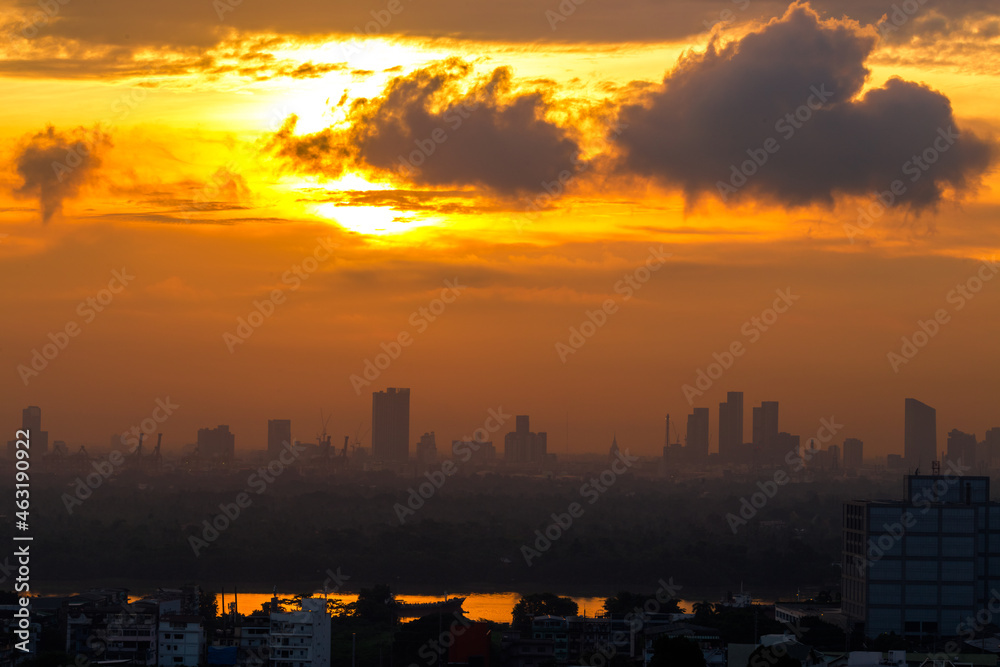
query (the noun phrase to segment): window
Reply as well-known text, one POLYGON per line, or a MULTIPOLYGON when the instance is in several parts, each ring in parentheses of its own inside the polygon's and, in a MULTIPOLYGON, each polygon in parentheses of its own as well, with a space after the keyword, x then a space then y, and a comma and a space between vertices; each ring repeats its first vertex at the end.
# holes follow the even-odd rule
POLYGON ((948 604, 957 606, 960 605, 971 608, 974 604, 973 588, 970 584, 966 586, 946 585, 942 587, 943 601, 948 604))
POLYGON ((942 580, 947 581, 970 581, 974 578, 972 561, 944 561, 942 564, 942 580))
POLYGON ((905 539, 907 556, 938 556, 938 537, 914 536, 907 536, 905 539))
POLYGON ((897 584, 872 584, 869 588, 870 593, 869 598, 869 603, 873 605, 885 604, 888 605, 897 605, 901 603, 901 586, 897 584))
POLYGON ((936 585, 914 584, 908 584, 906 587, 906 599, 905 601, 907 605, 938 605, 938 588, 936 585))
POLYGON ((973 539, 970 537, 942 537, 942 555, 946 556, 973 557, 973 539))
POLYGON ((938 565, 937 561, 907 561, 906 566, 906 580, 929 581, 936 581, 938 578, 938 565))
POLYGON ((870 566, 869 577, 872 580, 897 580, 902 578, 901 573, 901 561, 890 559, 883 559, 874 563, 870 566))
POLYGON ((948 532, 965 533, 972 533, 974 529, 974 514, 972 509, 964 508, 944 508, 942 517, 944 530, 948 532))

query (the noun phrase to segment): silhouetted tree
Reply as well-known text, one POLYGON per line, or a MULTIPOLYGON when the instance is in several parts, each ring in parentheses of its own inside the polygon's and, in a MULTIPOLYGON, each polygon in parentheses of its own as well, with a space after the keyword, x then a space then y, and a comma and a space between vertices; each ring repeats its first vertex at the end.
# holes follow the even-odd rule
POLYGON ((578 614, 578 604, 568 597, 560 597, 551 593, 536 593, 521 597, 512 610, 513 620, 513 625, 521 627, 530 626, 532 617, 545 615, 566 616, 573 616, 578 614))
POLYGON ((654 595, 643 595, 621 590, 614 596, 605 599, 603 607, 607 614, 624 615, 640 612, 669 613, 677 613, 681 611, 677 600, 670 600, 665 603, 659 602, 654 595), (655 608, 651 603, 647 609, 647 602, 651 600, 656 601, 655 608))
POLYGON ((367 622, 390 625, 395 622, 394 597, 389 586, 383 584, 367 589, 362 587, 356 601, 347 605, 351 615, 367 622))

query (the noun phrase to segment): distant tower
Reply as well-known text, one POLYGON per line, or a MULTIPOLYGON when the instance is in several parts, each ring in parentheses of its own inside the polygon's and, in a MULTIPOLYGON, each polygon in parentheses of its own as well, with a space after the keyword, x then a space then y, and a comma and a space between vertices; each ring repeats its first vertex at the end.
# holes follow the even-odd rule
POLYGON ((267 422, 268 429, 267 448, 268 454, 273 457, 278 455, 284 448, 291 445, 291 421, 287 419, 274 419, 267 422))
POLYGON ((905 398, 904 440, 904 455, 907 467, 914 468, 923 466, 925 470, 930 470, 931 461, 937 460, 936 439, 936 410, 918 400, 911 398, 905 398))
POLYGON ((410 388, 388 388, 386 391, 373 392, 372 423, 372 443, 373 455, 376 460, 385 461, 406 462, 409 458, 409 426, 410 388))
POLYGON ((22 410, 22 429, 29 431, 30 442, 32 452, 43 454, 48 451, 48 432, 42 431, 41 426, 41 409, 37 406, 30 406, 22 410))

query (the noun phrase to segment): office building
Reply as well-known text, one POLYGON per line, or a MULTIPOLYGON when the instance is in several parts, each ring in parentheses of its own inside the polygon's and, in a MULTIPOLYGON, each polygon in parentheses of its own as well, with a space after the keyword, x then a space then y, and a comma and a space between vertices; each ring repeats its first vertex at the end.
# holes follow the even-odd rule
POLYGON ((416 446, 416 458, 420 463, 429 464, 437 463, 437 455, 435 435, 433 431, 422 435, 416 446))
POLYGON ((197 450, 199 457, 216 460, 230 460, 234 457, 235 449, 235 436, 229 429, 229 425, 220 425, 214 429, 204 428, 198 430, 197 439, 197 450))
POLYGON ((196 667, 205 664, 206 644, 202 618, 198 616, 171 615, 160 617, 159 622, 157 667, 196 667))
POLYGON ((846 438, 843 443, 843 466, 845 470, 860 470, 863 466, 863 443, 860 439, 854 438, 846 438))
POLYGON ((1000 427, 995 427, 986 431, 985 438, 983 444, 983 460, 988 462, 990 468, 1000 467, 1000 427))
POLYGON ((755 460, 765 462, 775 462, 783 456, 784 452, 779 452, 777 446, 777 436, 779 432, 778 415, 778 401, 762 401, 761 406, 752 408, 752 441, 754 448, 755 460))
POLYGON ((530 431, 528 415, 517 415, 515 431, 506 434, 504 442, 504 460, 509 463, 541 463, 547 458, 547 436, 546 432, 534 433, 530 431))
POLYGON ((274 419, 267 422, 268 429, 267 448, 268 453, 272 458, 280 454, 283 449, 292 444, 291 429, 291 420, 285 419, 274 419))
POLYGON ((30 448, 33 456, 48 453, 48 432, 42 431, 41 422, 41 409, 37 406, 30 406, 22 410, 22 422, 21 429, 29 431, 30 443, 30 448))
POLYGON ((973 617, 993 599, 993 590, 1000 590, 1000 503, 990 502, 989 477, 957 476, 952 469, 941 475, 907 475, 904 484, 904 500, 850 501, 843 505, 842 609, 850 624, 860 625, 869 638, 892 632, 910 639, 922 641, 960 635, 966 618, 973 617))
MULTIPOLYGON (((326 598, 302 598, 300 611, 270 613, 270 667, 330 667, 331 629, 331 619, 326 607, 327 603, 326 598)), ((272 609, 279 608, 276 598, 272 603, 272 609)))
POLYGON ((954 462, 969 467, 974 467, 976 463, 976 455, 977 441, 974 434, 965 433, 957 429, 953 429, 948 433, 947 442, 947 448, 945 458, 945 462, 954 462))
POLYGON ((935 409, 915 399, 905 398, 904 438, 904 456, 906 466, 912 469, 920 468, 927 472, 931 470, 932 462, 938 460, 936 445, 936 413, 935 409))
POLYGON ((742 453, 743 447, 743 392, 727 392, 727 402, 719 403, 719 453, 722 460, 728 463, 737 462, 743 459, 742 453))
POLYGON ((372 452, 374 460, 384 462, 405 462, 409 460, 409 432, 410 388, 387 388, 386 391, 373 392, 372 421, 372 452))
POLYGON ((687 450, 687 458, 691 461, 702 462, 707 460, 709 448, 709 408, 696 407, 687 418, 687 426, 685 442, 687 450))

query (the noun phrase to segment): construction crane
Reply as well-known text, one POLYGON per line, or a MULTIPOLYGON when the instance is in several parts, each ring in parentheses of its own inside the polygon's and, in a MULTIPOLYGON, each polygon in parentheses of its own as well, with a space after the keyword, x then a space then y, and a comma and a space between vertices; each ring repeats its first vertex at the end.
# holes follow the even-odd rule
POLYGON ((152 456, 154 460, 157 467, 159 467, 161 460, 161 449, 162 433, 158 433, 157 442, 155 449, 153 451, 152 456))
POLYGON ((370 431, 370 428, 366 429, 364 433, 361 433, 361 427, 363 426, 363 422, 359 424, 358 428, 356 431, 354 443, 354 449, 360 448, 362 438, 366 437, 370 431))
POLYGON ((327 426, 332 415, 324 417, 324 413, 321 408, 321 417, 322 429, 321 433, 317 434, 317 442, 322 449, 325 445, 329 449, 330 441, 330 437, 327 433, 327 426))

